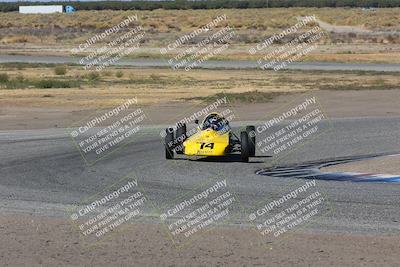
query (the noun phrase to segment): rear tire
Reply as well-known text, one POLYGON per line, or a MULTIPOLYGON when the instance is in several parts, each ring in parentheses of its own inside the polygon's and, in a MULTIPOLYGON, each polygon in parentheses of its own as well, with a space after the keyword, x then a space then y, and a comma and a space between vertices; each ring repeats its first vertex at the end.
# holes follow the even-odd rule
POLYGON ((255 134, 256 136, 255 127, 256 126, 247 126, 246 129, 247 135, 248 133, 249 141, 249 156, 255 156, 255 150, 256 139, 255 134))
POLYGON ((241 145, 241 161, 244 162, 248 162, 249 160, 249 142, 250 144, 248 135, 246 131, 242 131, 241 134, 241 139, 240 137, 241 145))
POLYGON ((174 157, 173 145, 174 137, 174 132, 172 128, 168 128, 166 129, 165 144, 165 155, 166 159, 173 159, 174 157))
POLYGON ((176 144, 178 144, 175 149, 176 153, 179 154, 183 154, 183 143, 186 139, 187 138, 186 133, 187 133, 186 128, 186 124, 180 124, 177 126, 179 126, 176 131, 175 138, 176 144))

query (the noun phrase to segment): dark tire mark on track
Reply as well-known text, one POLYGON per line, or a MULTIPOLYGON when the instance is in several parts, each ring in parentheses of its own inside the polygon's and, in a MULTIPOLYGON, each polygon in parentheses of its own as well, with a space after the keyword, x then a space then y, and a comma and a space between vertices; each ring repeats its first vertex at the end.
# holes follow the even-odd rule
POLYGON ((335 172, 322 172, 320 169, 324 167, 332 166, 347 163, 386 156, 395 155, 399 153, 382 153, 384 154, 365 155, 348 157, 331 159, 299 164, 300 165, 280 166, 260 170, 255 173, 261 175, 284 178, 307 179, 311 179, 335 181, 367 182, 400 182, 400 175, 381 175, 361 173, 335 172))

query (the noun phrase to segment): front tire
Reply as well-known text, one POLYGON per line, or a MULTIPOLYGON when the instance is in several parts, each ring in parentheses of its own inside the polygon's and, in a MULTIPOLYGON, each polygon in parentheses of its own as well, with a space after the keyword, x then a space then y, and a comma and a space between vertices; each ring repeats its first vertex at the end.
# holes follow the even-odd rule
POLYGON ((174 132, 172 128, 168 128, 166 129, 165 144, 165 155, 166 159, 173 159, 174 157, 173 145, 174 137, 174 132))
POLYGON ((246 131, 242 131, 241 134, 241 139, 240 137, 241 145, 241 158, 242 162, 248 162, 249 160, 249 146, 250 144, 248 135, 246 131))
POLYGON ((247 135, 248 133, 249 141, 249 156, 255 156, 255 150, 256 138, 255 126, 247 126, 246 129, 247 135))
POLYGON ((187 132, 186 128, 186 124, 184 122, 183 124, 179 124, 177 129, 176 131, 175 138, 176 142, 175 143, 179 145, 175 148, 176 153, 179 154, 183 154, 183 143, 186 139, 187 138, 186 134, 187 132))

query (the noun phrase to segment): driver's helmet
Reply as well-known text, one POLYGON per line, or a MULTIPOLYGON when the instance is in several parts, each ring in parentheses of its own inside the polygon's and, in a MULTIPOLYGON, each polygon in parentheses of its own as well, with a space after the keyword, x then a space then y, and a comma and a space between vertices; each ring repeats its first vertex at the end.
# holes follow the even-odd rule
POLYGON ((210 128, 216 131, 220 131, 226 128, 228 124, 227 120, 223 117, 217 113, 211 113, 205 118, 202 124, 202 130, 205 130, 210 128))

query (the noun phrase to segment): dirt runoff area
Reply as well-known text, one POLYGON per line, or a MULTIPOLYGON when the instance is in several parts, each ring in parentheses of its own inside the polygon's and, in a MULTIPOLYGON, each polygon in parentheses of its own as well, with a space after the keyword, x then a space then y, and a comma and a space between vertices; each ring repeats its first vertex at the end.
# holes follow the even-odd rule
POLYGON ((398 245, 400 240, 400 236, 361 236, 353 234, 315 233, 298 232, 293 234, 281 241, 265 244, 257 232, 251 229, 229 228, 219 228, 204 234, 198 239, 185 247, 178 249, 173 246, 170 239, 165 235, 161 225, 132 224, 117 238, 111 239, 96 246, 86 246, 70 223, 62 218, 41 217, 30 215, 0 215, 0 229, 2 241, 0 245, 0 261, 2 266, 155 266, 283 266, 384 266, 398 266, 398 245))
POLYGON ((360 172, 364 173, 385 174, 389 174, 393 175, 400 174, 400 155, 395 155, 391 156, 387 156, 367 160, 359 161, 343 164, 331 166, 326 168, 322 168, 322 171, 327 172, 360 172))
MULTIPOLYGON (((325 114, 330 118, 367 117, 400 117, 400 90, 372 90, 364 91, 316 91, 304 93, 296 93, 286 94, 273 98, 270 102, 260 103, 236 103, 229 105, 236 114, 240 114, 237 118, 238 121, 264 121, 282 109, 282 107, 289 107, 293 105, 293 101, 298 101, 307 96, 315 96, 323 109, 325 114)), ((92 108, 72 107, 49 107, 43 104, 43 107, 18 107, 6 106, 0 107, 0 130, 16 130, 35 129, 58 128, 68 128, 74 123, 91 116, 98 111, 92 108)), ((191 110, 195 106, 200 107, 207 103, 195 103, 191 101, 169 102, 144 105, 143 109, 149 117, 152 124, 165 124, 176 114, 181 114, 183 110, 191 110)))

